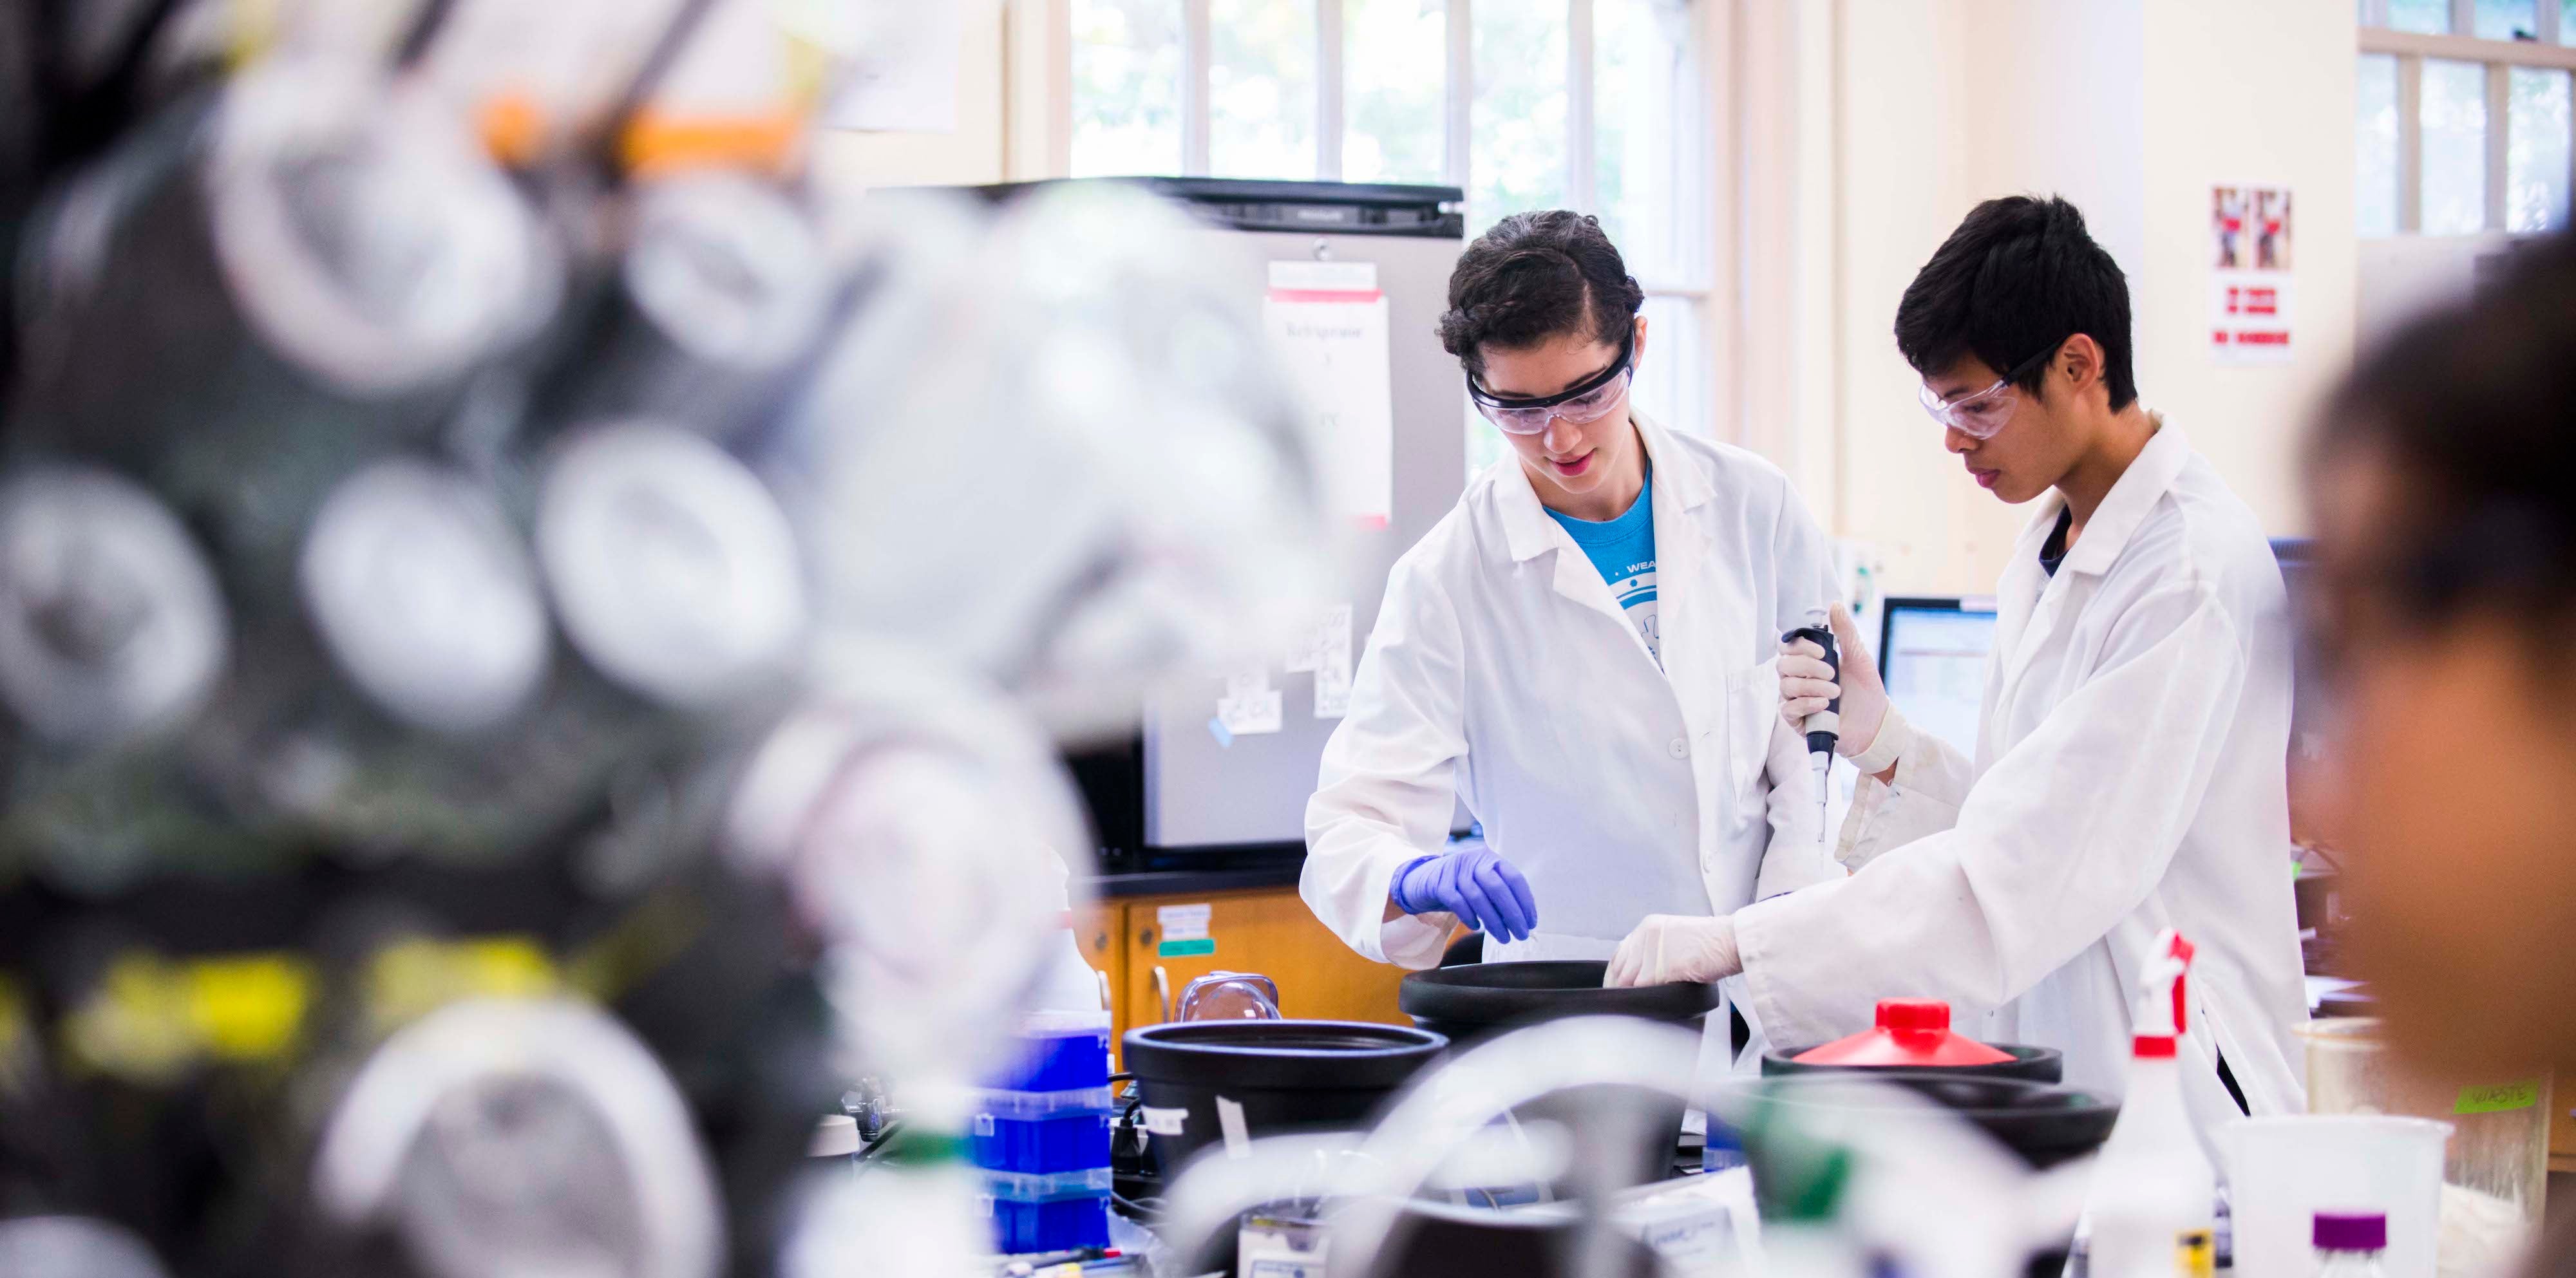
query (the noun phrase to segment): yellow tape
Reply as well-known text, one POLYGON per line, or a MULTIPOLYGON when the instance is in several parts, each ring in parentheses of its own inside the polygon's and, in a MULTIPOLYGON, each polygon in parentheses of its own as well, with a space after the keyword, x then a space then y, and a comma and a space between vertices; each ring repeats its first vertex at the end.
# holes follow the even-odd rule
POLYGON ((376 955, 368 975, 368 1018, 381 1034, 453 1002, 475 997, 528 998, 547 996, 560 990, 563 982, 554 962, 536 942, 525 937, 508 936, 454 941, 415 939, 391 945, 376 955))
POLYGON ((67 1066, 75 1071, 103 1073, 145 1084, 173 1080, 197 1058, 198 1041, 190 1020, 186 984, 174 967, 149 952, 130 952, 113 960, 96 989, 62 1021, 62 1044, 67 1066))
POLYGON ((218 1059, 235 1062, 265 1060, 283 1055, 296 1045, 312 998, 314 978, 309 966, 299 958, 279 953, 193 961, 184 973, 188 1020, 205 1049, 218 1059))
POLYGON ((27 1014, 26 999, 12 979, 0 974, 0 1074, 5 1074, 13 1057, 27 1036, 27 1014))

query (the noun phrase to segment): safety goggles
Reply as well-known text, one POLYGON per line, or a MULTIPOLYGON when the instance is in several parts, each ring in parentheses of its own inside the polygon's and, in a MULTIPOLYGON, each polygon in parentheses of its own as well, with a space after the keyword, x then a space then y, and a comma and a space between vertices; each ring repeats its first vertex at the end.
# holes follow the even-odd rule
POLYGON ((2065 341, 2061 339, 2019 365, 1990 386, 1946 403, 1927 383, 1918 390, 1919 399, 1929 415, 1941 425, 1982 441, 1997 435, 2011 417, 2018 398, 2016 382, 2049 361, 2065 341))
POLYGON ((1633 337, 1623 342, 1619 354, 1609 366, 1559 394, 1541 397, 1505 397, 1493 395, 1479 384, 1473 372, 1467 373, 1467 389, 1478 410, 1502 431, 1517 435, 1537 435, 1544 431, 1552 419, 1560 418, 1577 425, 1587 424, 1607 414, 1629 387, 1633 371, 1633 337))

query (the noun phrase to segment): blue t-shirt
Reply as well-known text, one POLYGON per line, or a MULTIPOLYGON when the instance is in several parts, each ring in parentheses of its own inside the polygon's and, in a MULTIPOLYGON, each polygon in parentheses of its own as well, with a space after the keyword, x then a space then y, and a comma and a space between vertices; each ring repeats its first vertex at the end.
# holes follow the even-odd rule
POLYGON ((1548 514, 1562 526, 1597 568, 1660 667, 1660 638, 1657 620, 1656 559, 1649 482, 1626 512, 1609 521, 1587 521, 1549 509, 1548 514))

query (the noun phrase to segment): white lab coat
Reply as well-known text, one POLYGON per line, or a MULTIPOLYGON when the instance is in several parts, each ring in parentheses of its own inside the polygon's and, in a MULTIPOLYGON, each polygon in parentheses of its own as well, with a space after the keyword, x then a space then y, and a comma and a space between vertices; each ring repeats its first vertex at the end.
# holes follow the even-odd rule
POLYGON ((2141 963, 2158 931, 2174 926, 2197 946, 2184 1051, 2187 1102, 2203 1130, 2236 1113, 2214 1072, 2219 1050, 2256 1115, 2303 1110, 2303 1057, 2293 1031, 2307 1018, 2290 868, 2286 765, 2292 694, 2290 624, 2281 576, 2258 522, 2174 427, 2163 426, 2115 485, 2051 579, 2036 560, 2064 502, 2052 493, 2024 529, 1998 587, 1999 616, 1974 764, 1923 732, 1897 760, 1893 788, 1862 778, 1839 845, 1853 876, 1738 912, 1737 933, 1752 1001, 1778 1043, 1816 1043, 1868 1027, 1875 999, 1899 995, 1946 998, 1964 1034, 2061 1048, 2069 1084, 2116 1095, 2123 1091, 2141 963))
POLYGON ((1300 892, 1319 918, 1364 957, 1417 969, 1436 966, 1455 919, 1445 912, 1383 920, 1392 874, 1411 859, 1443 849, 1457 797, 1478 817, 1489 845, 1528 877, 1539 918, 1531 938, 1515 945, 1487 941, 1487 959, 1606 958, 1645 914, 1726 914, 1762 895, 1843 874, 1817 843, 1818 812, 1802 740, 1777 723, 1776 653, 1779 636, 1834 593, 1829 545, 1779 470, 1744 450, 1675 435, 1636 417, 1650 459, 1662 670, 1591 561, 1544 509, 1515 456, 1474 477, 1456 507, 1395 565, 1353 685, 1349 713, 1327 743, 1306 820, 1308 851, 1300 892))

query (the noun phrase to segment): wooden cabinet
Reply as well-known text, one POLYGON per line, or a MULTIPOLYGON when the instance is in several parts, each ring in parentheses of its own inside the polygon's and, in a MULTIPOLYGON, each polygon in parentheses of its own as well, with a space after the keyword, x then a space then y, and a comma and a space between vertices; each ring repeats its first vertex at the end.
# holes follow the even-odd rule
POLYGON ((1077 917, 1077 936, 1087 960, 1109 980, 1115 1034, 1166 1019, 1154 974, 1160 969, 1170 998, 1176 1001, 1191 980, 1214 971, 1252 972, 1269 977, 1278 987, 1282 1013, 1292 1018, 1359 1020, 1409 1025, 1397 1007, 1396 992, 1404 969, 1363 959, 1317 920, 1291 886, 1264 890, 1138 897, 1100 901, 1077 917))

